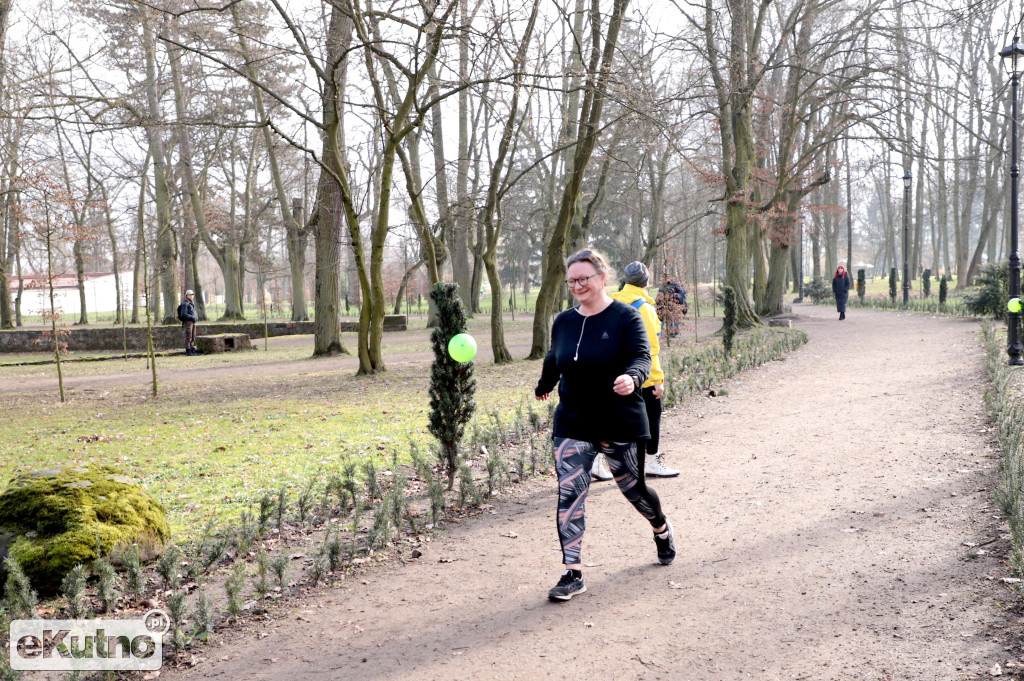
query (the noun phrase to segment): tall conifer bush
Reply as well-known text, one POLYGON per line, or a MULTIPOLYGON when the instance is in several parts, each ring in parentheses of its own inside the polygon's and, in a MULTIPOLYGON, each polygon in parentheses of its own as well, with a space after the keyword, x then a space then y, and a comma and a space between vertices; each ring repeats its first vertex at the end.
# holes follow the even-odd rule
POLYGON ((858 269, 857 274, 856 291, 861 303, 863 303, 866 291, 865 270, 863 269, 858 269))
POLYGON ((459 447, 475 408, 474 396, 476 383, 473 377, 474 362, 458 363, 450 357, 447 350, 449 341, 453 336, 466 331, 466 314, 455 284, 438 283, 431 289, 430 296, 436 306, 438 323, 430 336, 435 357, 431 369, 429 431, 438 440, 441 465, 448 478, 448 489, 452 490, 459 468, 459 447))
POLYGON ((735 290, 729 286, 723 286, 724 298, 723 339, 724 348, 726 356, 731 355, 733 346, 733 341, 737 328, 737 304, 735 290))
POLYGON ((897 281, 896 268, 891 268, 889 276, 889 293, 891 301, 895 302, 897 293, 897 281))

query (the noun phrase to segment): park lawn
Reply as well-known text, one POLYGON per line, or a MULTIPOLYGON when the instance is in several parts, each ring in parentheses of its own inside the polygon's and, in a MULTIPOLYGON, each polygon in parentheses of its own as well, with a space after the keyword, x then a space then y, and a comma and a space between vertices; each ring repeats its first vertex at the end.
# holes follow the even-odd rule
MULTIPOLYGON (((265 376, 255 372, 204 384, 202 390, 176 384, 162 389, 157 400, 136 386, 76 398, 62 405, 37 396, 9 398, 0 445, 0 486, 18 473, 59 463, 109 462, 138 479, 167 507, 172 530, 179 540, 194 537, 212 517, 233 518, 264 494, 287 486, 293 496, 315 475, 322 481, 337 470, 343 457, 375 458, 378 468, 388 468, 393 452, 407 462, 410 439, 425 449, 432 440, 427 430, 429 363, 402 365, 378 377, 355 377, 350 370, 265 376)), ((540 369, 539 363, 521 361, 509 366, 477 365, 478 420, 484 421, 495 408, 507 422, 531 394, 540 369)))
MULTIPOLYGON (((184 367, 197 371, 226 364, 237 365, 259 365, 276 362, 296 362, 310 359, 312 351, 312 336, 289 336, 270 339, 265 351, 263 338, 252 338, 253 352, 210 355, 187 358, 183 356, 157 357, 158 374, 161 369, 179 369, 184 367)), ((69 359, 103 356, 111 357, 110 361, 94 362, 67 362, 62 365, 65 377, 88 376, 107 374, 130 374, 148 370, 147 359, 141 358, 119 359, 116 352, 101 352, 81 351, 66 354, 69 359)), ((53 351, 32 353, 0 354, 0 381, 7 377, 40 378, 55 376, 56 369, 52 363, 26 366, 14 366, 25 362, 48 361, 53 360, 53 351)), ((424 336, 426 320, 414 318, 409 321, 409 330, 402 332, 387 332, 382 350, 385 357, 398 354, 431 352, 431 344, 424 336)), ((468 330, 479 337, 481 343, 489 343, 489 315, 480 315, 468 321, 468 330)), ((522 317, 512 321, 506 317, 504 323, 506 338, 515 333, 528 333, 532 327, 532 318, 522 317)), ((357 334, 346 332, 341 335, 347 349, 354 355, 357 351, 357 334)))

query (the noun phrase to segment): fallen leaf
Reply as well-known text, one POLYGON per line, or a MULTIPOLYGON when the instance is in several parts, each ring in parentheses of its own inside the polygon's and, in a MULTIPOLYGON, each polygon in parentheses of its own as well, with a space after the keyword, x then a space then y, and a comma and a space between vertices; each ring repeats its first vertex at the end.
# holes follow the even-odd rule
POLYGON ((513 538, 513 539, 518 537, 517 533, 513 531, 509 531, 507 534, 501 535, 508 538, 513 538))

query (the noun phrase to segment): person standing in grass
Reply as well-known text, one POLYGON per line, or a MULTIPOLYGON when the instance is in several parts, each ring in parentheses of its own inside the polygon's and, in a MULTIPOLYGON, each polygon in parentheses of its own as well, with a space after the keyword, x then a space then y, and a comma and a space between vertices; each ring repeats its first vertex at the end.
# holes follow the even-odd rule
POLYGON ((832 290, 835 297, 837 309, 839 313, 839 320, 845 320, 845 312, 851 286, 851 279, 844 266, 840 264, 837 269, 832 282, 832 290))
POLYGON ((605 292, 609 271, 605 258, 593 250, 583 250, 568 258, 566 282, 580 306, 561 312, 552 323, 551 343, 535 393, 537 400, 546 400, 557 384, 560 401, 554 416, 553 436, 559 488, 557 526, 565 571, 547 596, 554 601, 565 601, 586 590, 581 569, 581 549, 585 526, 585 502, 591 480, 590 470, 598 453, 603 453, 621 492, 651 525, 659 563, 667 565, 674 560, 676 553, 672 527, 663 512, 657 494, 647 486, 636 462, 636 441, 650 437, 646 411, 640 388, 649 376, 651 364, 650 348, 641 314, 630 306, 614 300, 605 292))
MULTIPOLYGON (((638 260, 626 266, 623 271, 625 283, 621 290, 612 294, 612 298, 631 306, 639 312, 644 324, 651 351, 652 365, 650 375, 641 387, 641 392, 645 405, 650 431, 650 440, 637 440, 637 457, 638 467, 647 477, 676 477, 680 472, 665 465, 663 453, 659 450, 660 440, 660 425, 662 410, 662 398, 664 390, 664 375, 660 359, 660 337, 663 327, 657 315, 655 303, 648 293, 649 275, 647 267, 638 260)), ((598 459, 603 460, 603 456, 599 455, 598 459)))
POLYGON ((185 348, 185 354, 188 356, 194 356, 199 354, 196 349, 195 342, 195 326, 198 321, 198 316, 194 302, 194 291, 190 290, 186 290, 183 302, 178 306, 177 313, 178 319, 182 322, 185 348))

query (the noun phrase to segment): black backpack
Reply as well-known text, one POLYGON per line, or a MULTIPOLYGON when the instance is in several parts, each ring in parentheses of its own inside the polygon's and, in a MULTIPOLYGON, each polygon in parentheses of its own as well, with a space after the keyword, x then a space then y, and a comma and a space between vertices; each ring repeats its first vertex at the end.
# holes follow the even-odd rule
POLYGON ((188 317, 185 316, 186 305, 185 301, 179 304, 177 311, 177 317, 179 321, 184 322, 189 321, 188 317))

